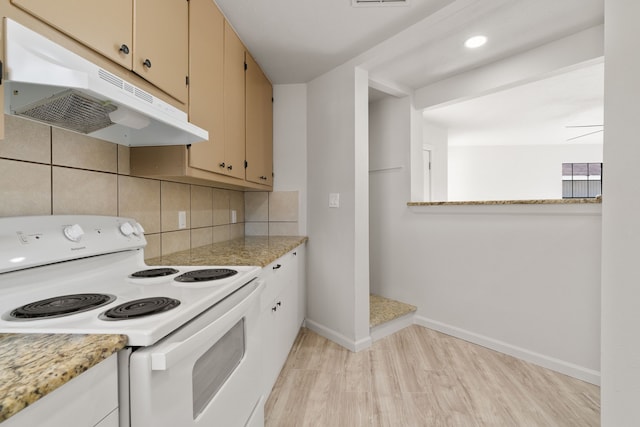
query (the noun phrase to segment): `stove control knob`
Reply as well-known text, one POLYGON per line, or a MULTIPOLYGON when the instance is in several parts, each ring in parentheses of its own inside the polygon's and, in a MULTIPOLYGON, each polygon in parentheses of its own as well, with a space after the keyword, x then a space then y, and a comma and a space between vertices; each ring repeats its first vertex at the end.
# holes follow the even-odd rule
POLYGON ((137 236, 141 236, 145 231, 141 224, 137 222, 135 222, 135 223, 133 226, 134 230, 134 234, 137 236))
POLYGON ((128 222, 124 223, 120 225, 120 230, 123 235, 127 237, 131 236, 135 232, 132 224, 128 222))
POLYGON ((73 225, 65 227, 63 231, 65 236, 65 237, 74 242, 79 242, 84 234, 84 232, 80 225, 76 224, 73 225))

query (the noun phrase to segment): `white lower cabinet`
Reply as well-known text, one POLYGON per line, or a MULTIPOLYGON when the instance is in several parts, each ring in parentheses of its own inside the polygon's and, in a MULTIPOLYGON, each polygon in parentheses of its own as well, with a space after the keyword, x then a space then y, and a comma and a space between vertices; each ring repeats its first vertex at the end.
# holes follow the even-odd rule
POLYGON ((117 355, 114 354, 68 382, 59 388, 48 394, 3 422, 1 427, 22 427, 31 426, 54 427, 118 427, 118 406, 117 355))
POLYGON ((267 398, 285 362, 305 316, 305 303, 304 299, 305 291, 304 264, 305 266, 304 245, 301 245, 269 265, 262 270, 261 276, 266 282, 266 287, 261 299, 261 318, 263 357, 263 390, 265 398, 267 398))

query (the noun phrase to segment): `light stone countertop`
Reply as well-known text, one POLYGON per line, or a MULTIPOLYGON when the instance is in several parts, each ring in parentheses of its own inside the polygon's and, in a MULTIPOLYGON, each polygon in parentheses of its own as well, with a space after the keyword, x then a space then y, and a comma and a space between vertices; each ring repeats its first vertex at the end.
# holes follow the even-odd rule
POLYGON ((246 237, 195 248, 146 260, 146 264, 155 266, 166 265, 191 266, 259 266, 264 267, 279 258, 308 240, 307 236, 246 236, 246 237))
POLYGON ((100 335, 96 334, 84 335, 58 334, 0 334, 0 423, 36 401, 115 353, 126 345, 127 337, 123 335, 100 335))
POLYGON ((596 198, 584 198, 562 199, 545 199, 523 200, 502 200, 480 201, 451 201, 429 202, 408 202, 406 206, 441 206, 464 205, 524 205, 547 204, 598 204, 602 203, 602 197, 596 198))
POLYGON ((416 311, 417 307, 412 305, 373 294, 370 294, 369 300, 370 308, 370 321, 369 323, 370 329, 380 325, 408 314, 416 311))

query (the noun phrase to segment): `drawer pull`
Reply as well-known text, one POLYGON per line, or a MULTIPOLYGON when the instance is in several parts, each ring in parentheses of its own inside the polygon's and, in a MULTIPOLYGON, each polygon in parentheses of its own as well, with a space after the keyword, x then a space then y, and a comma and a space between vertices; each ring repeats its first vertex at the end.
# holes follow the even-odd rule
POLYGON ((273 266, 273 270, 276 270, 281 268, 283 266, 280 264, 275 264, 277 265, 273 266))

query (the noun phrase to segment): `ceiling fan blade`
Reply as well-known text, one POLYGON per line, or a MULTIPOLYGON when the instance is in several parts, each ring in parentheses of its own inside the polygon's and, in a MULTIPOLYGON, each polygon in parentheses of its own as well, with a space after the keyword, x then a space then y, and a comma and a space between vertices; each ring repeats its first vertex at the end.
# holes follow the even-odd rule
POLYGON ((599 130, 591 132, 567 139, 566 142, 574 140, 590 135, 598 133, 603 132, 603 129, 599 130))

